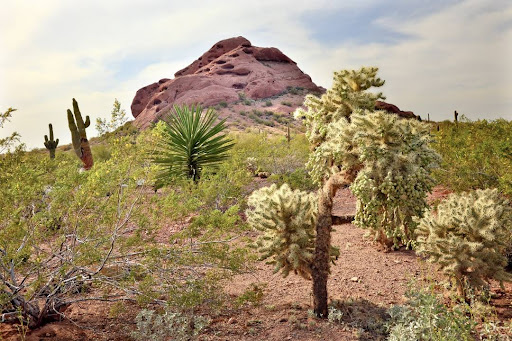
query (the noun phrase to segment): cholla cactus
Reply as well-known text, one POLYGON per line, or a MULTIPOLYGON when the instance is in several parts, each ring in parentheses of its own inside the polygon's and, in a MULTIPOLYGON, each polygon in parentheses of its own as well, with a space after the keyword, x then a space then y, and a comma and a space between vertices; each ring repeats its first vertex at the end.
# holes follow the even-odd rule
MULTIPOLYGON (((281 270, 285 277, 292 271, 307 279, 311 279, 311 263, 313 259, 315 234, 315 226, 317 215, 317 199, 315 195, 297 190, 292 191, 286 183, 279 188, 274 184, 269 187, 265 187, 253 192, 248 201, 249 208, 246 212, 249 224, 264 233, 256 242, 263 259, 271 258, 270 263, 275 264, 275 272, 281 270)), ((338 253, 334 248, 331 252, 331 257, 336 257, 338 253)))
POLYGON ((393 114, 356 109, 350 117, 350 121, 346 118, 330 123, 326 131, 325 140, 311 155, 308 165, 313 179, 320 184, 341 171, 352 172, 359 170, 351 187, 358 200, 355 222, 359 227, 372 229, 375 239, 388 248, 402 243, 409 244, 413 239, 413 231, 417 224, 413 218, 420 217, 427 206, 426 196, 435 184, 430 171, 440 163, 440 157, 429 145, 432 139, 429 133, 429 126, 415 120, 404 120, 393 114))
POLYGON ((350 126, 345 129, 349 132, 344 134, 342 129, 340 135, 352 138, 352 147, 345 152, 345 158, 357 156, 363 167, 352 184, 351 189, 358 199, 355 224, 363 228, 370 228, 373 232, 375 240, 388 247, 397 247, 401 244, 410 244, 414 238, 414 230, 417 225, 413 217, 422 217, 427 204, 426 199, 427 193, 431 191, 435 182, 431 175, 431 170, 439 165, 440 157, 429 145, 432 139, 429 133, 429 126, 416 120, 403 120, 394 115, 383 112, 368 113, 359 112, 352 115, 350 126))
POLYGON ((467 286, 477 289, 485 285, 488 279, 494 279, 501 282, 512 280, 512 276, 503 269, 508 264, 503 252, 509 243, 512 230, 512 211, 507 200, 502 198, 496 189, 486 189, 460 194, 452 194, 443 202, 439 205, 436 212, 428 212, 420 222, 417 231, 418 253, 426 255, 430 262, 438 264, 441 270, 453 280, 459 292, 465 299, 467 286))

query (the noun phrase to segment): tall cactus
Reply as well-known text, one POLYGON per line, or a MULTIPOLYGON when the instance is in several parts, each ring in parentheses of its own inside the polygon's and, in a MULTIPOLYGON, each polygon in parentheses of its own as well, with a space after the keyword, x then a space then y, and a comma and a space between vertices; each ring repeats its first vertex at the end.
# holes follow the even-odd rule
POLYGON ((44 144, 47 149, 48 149, 50 154, 50 158, 53 159, 55 158, 55 152, 57 145, 58 147, 59 139, 54 140, 53 129, 52 124, 49 124, 49 132, 50 138, 48 138, 48 134, 44 136, 45 140, 44 144))
POLYGON ((86 128, 90 126, 90 119, 87 115, 84 123, 81 113, 79 109, 77 101, 73 98, 73 104, 74 118, 72 112, 68 108, 67 112, 69 128, 71 132, 72 138, 72 143, 76 154, 82 162, 85 170, 89 170, 93 165, 93 159, 91 149, 87 137, 86 132, 86 128))

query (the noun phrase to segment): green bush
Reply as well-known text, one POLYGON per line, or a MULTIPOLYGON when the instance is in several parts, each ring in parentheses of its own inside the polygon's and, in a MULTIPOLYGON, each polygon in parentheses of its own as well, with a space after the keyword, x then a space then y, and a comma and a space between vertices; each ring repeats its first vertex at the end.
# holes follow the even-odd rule
POLYGON ((467 306, 456 306, 450 310, 443 304, 442 300, 431 290, 422 289, 418 291, 410 291, 406 294, 409 299, 408 304, 401 306, 394 306, 388 310, 390 316, 389 329, 390 333, 388 341, 415 341, 420 340, 443 341, 467 341, 475 339, 473 335, 476 326, 476 322, 466 315, 467 311, 467 306))
POLYGON ((189 315, 178 312, 166 311, 162 314, 149 310, 144 309, 139 313, 135 319, 137 330, 131 334, 135 340, 148 341, 165 341, 170 339, 178 341, 188 341, 200 334, 203 329, 209 325, 211 319, 200 316, 189 315))

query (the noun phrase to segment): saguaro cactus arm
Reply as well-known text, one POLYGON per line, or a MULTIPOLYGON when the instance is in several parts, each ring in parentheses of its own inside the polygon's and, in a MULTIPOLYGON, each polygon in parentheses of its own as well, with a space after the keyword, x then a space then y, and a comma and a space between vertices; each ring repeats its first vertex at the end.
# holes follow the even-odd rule
POLYGON ((84 165, 84 169, 86 170, 90 169, 93 165, 93 161, 92 154, 86 133, 86 128, 90 126, 90 119, 87 115, 84 123, 81 113, 79 109, 77 101, 73 98, 73 110, 74 114, 68 109, 67 111, 68 123, 72 138, 72 143, 76 154, 81 160, 84 165))
POLYGON ((44 136, 45 140, 44 144, 47 149, 48 149, 50 154, 50 158, 55 158, 55 152, 57 145, 58 147, 59 139, 54 140, 53 129, 52 124, 49 124, 49 132, 50 138, 48 138, 48 134, 44 136))

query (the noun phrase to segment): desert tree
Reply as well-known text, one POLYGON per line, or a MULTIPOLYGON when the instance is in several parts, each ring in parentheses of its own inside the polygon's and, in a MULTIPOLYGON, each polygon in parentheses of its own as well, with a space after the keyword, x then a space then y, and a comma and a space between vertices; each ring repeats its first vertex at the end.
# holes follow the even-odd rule
POLYGON ((107 121, 107 119, 97 118, 96 121, 96 129, 99 135, 102 135, 109 132, 112 132, 120 127, 128 121, 128 118, 125 110, 121 108, 121 104, 116 98, 114 102, 110 117, 110 121, 107 121))

